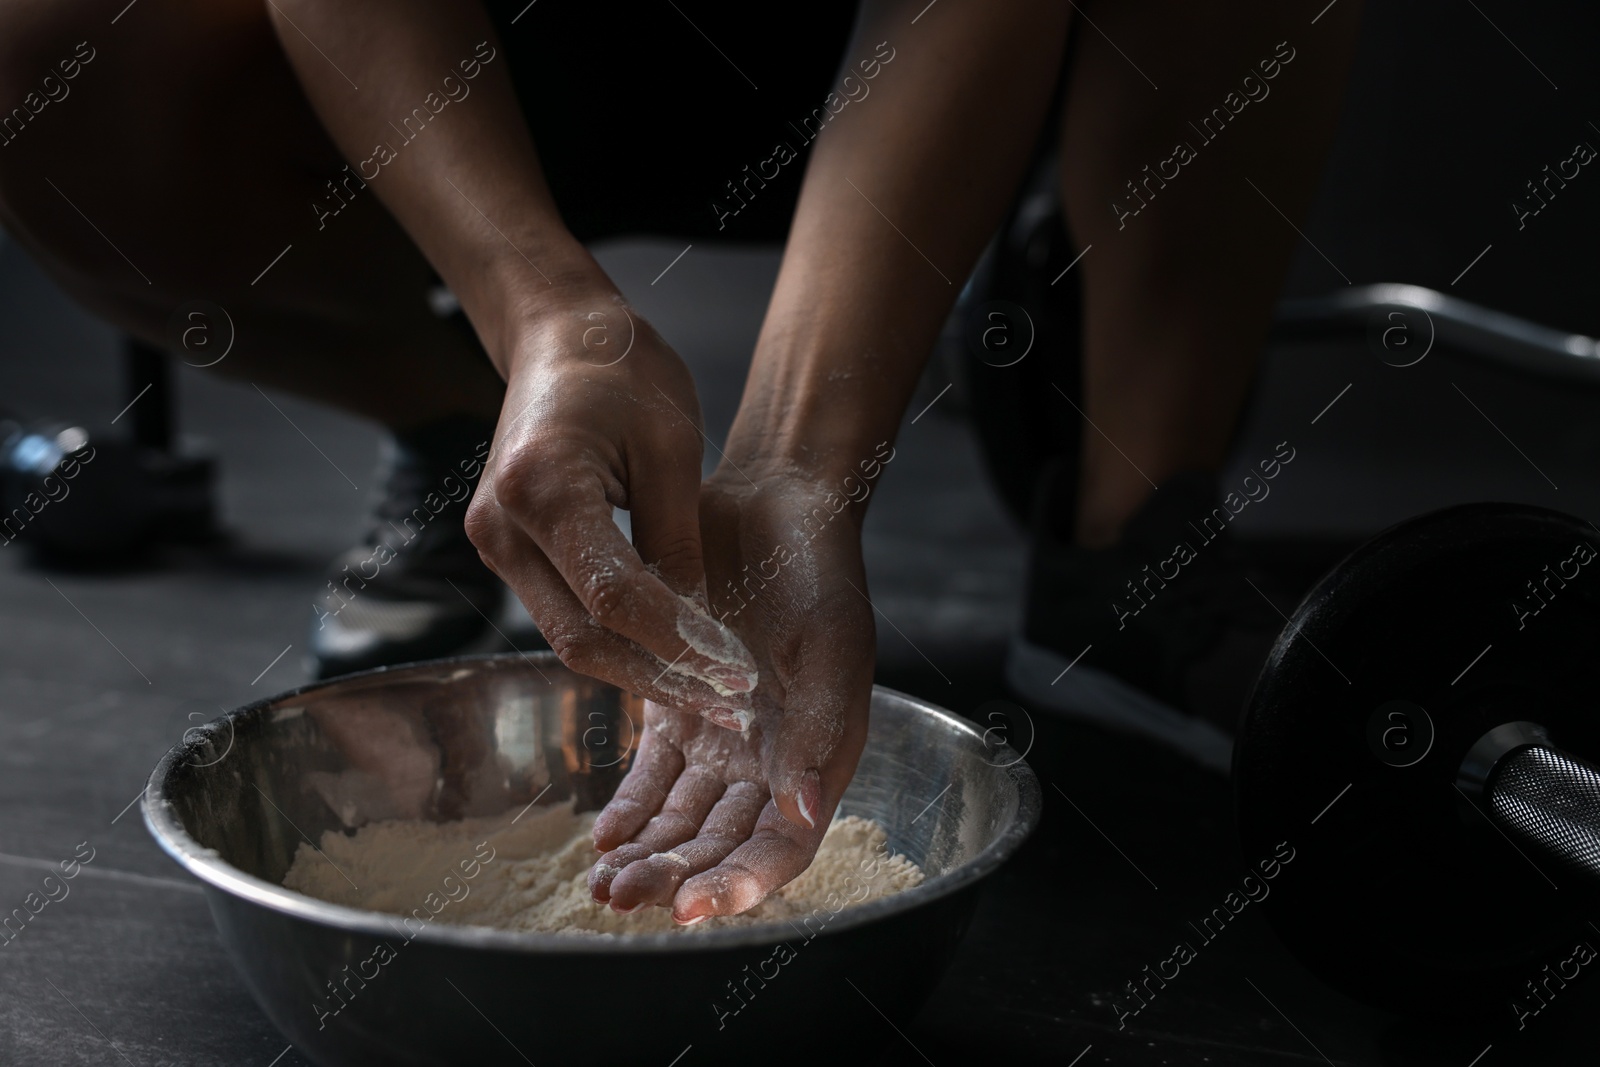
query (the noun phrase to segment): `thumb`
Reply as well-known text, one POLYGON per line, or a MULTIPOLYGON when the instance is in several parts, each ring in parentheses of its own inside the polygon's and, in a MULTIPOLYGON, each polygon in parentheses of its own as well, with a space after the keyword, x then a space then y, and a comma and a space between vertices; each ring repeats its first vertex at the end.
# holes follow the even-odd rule
POLYGON ((678 595, 705 597, 705 576, 699 514, 700 456, 698 449, 660 448, 650 450, 631 466, 627 488, 634 547, 644 564, 654 567, 664 583, 678 595))
MULTIPOLYGON (((714 622, 707 593, 699 509, 700 455, 698 450, 660 448, 652 451, 630 470, 629 502, 633 546, 639 558, 674 594, 692 601, 692 608, 705 619, 698 643, 685 633, 680 619, 679 635, 710 661, 702 673, 724 696, 738 696, 750 691, 756 682, 755 658, 730 628, 714 622)), ((732 719, 714 718, 720 725, 745 730, 750 713, 735 711, 732 719)))
POLYGON ((875 635, 870 614, 851 609, 844 612, 814 611, 810 618, 828 620, 828 626, 811 625, 800 641, 797 672, 787 680, 784 706, 765 760, 767 776, 775 806, 790 823, 809 828, 827 824, 853 776, 867 737, 875 650, 875 635))

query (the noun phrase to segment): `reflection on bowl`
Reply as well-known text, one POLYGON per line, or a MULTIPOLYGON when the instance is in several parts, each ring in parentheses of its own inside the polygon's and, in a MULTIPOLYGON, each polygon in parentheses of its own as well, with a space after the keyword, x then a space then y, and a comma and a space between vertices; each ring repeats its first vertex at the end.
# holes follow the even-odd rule
MULTIPOLYGON (((260 1006, 303 1053, 322 1065, 667 1064, 688 1049, 679 1067, 722 1062, 746 1065, 863 1058, 914 1016, 940 979, 970 919, 979 882, 1018 847, 1037 822, 1040 798, 1033 774, 1016 754, 950 713, 891 690, 874 689, 868 746, 838 812, 874 819, 888 830, 890 847, 920 865, 927 880, 917 888, 795 926, 727 928, 692 937, 663 934, 607 938, 518 933, 402 918, 315 900, 280 885, 300 843, 386 819, 454 820, 528 806, 575 803, 580 812, 602 806, 625 774, 643 719, 639 700, 573 672, 546 653, 462 658, 377 670, 317 684, 235 710, 173 748, 154 770, 142 805, 146 824, 163 848, 202 882, 223 943, 260 1006)), ((448 903, 442 896, 417 905, 420 917, 448 903)), ((472 869, 463 855, 457 881, 472 869)))

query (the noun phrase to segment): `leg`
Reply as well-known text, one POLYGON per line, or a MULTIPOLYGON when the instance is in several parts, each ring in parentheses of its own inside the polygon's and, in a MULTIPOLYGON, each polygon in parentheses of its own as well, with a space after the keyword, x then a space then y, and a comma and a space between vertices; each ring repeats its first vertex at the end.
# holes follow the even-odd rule
POLYGON ((1297 235, 1285 216, 1299 225, 1310 205, 1336 120, 1358 27, 1360 0, 1341 0, 1311 26, 1305 13, 1262 0, 1223 6, 1148 1, 1134 4, 1087 4, 1064 110, 1062 193, 1071 232, 1080 246, 1094 246, 1081 262, 1085 298, 1084 409, 1100 431, 1084 426, 1075 538, 1087 548, 1110 545, 1156 484, 1183 470, 1216 470, 1226 457, 1297 235))
POLYGON ((1318 18, 1260 0, 1199 6, 1148 0, 1112 5, 1085 0, 1065 98, 1060 162, 1062 199, 1082 290, 1081 406, 1088 420, 1060 404, 1066 422, 1081 433, 1077 472, 1053 462, 1041 478, 1024 629, 1007 663, 1008 681, 1025 698, 1073 717, 1149 737, 1225 773, 1240 707, 1282 621, 1246 582, 1248 565, 1216 515, 1215 473, 1227 457, 1297 234, 1294 228, 1309 206, 1341 98, 1359 14, 1359 0, 1340 0, 1318 18))
POLYGON ((59 98, 0 127, 0 220, 70 295, 121 329, 170 350, 180 343, 171 323, 181 304, 199 298, 223 307, 235 326, 235 345, 215 370, 266 387, 280 387, 377 421, 395 432, 377 512, 363 544, 335 561, 313 609, 310 644, 321 675, 457 651, 484 631, 504 592, 461 530, 462 462, 491 433, 504 386, 463 325, 438 318, 427 306, 430 267, 369 190, 345 168, 294 79, 260 0, 142 0, 109 25, 126 0, 76 6, 21 0, 0 8, 0 102, 23 100, 57 70, 47 88, 59 98), (87 59, 63 82, 60 61, 80 53, 87 59))
POLYGON ((349 176, 304 99, 257 0, 146 0, 109 25, 121 4, 52 5, 41 0, 23 0, 0 9, 0 102, 23 101, 53 70, 56 100, 0 128, 0 221, 69 294, 115 325, 152 343, 174 347, 169 321, 180 303, 200 297, 224 307, 236 326, 237 344, 216 371, 264 385, 282 387, 404 430, 461 412, 493 420, 498 411, 502 384, 464 331, 430 313, 424 296, 431 277, 427 264, 373 196, 352 179, 338 200, 325 183, 349 176), (73 56, 83 40, 93 54, 70 81, 59 76, 58 63, 73 56), (321 217, 313 204, 328 209, 349 200, 335 215, 321 217))

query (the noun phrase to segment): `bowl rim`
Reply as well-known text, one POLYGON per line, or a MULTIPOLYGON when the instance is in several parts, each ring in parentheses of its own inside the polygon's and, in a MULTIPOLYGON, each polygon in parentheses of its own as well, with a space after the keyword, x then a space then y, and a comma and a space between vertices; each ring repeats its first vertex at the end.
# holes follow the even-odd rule
MULTIPOLYGON (((676 953, 777 945, 788 940, 779 922, 704 931, 685 936, 677 932, 579 937, 568 934, 511 931, 485 927, 430 922, 413 932, 392 914, 323 901, 253 875, 228 863, 189 835, 166 796, 164 787, 178 765, 216 728, 262 714, 267 708, 301 695, 362 679, 411 670, 526 660, 538 667, 564 667, 552 651, 463 655, 391 665, 312 682, 236 707, 202 727, 192 729, 162 757, 150 774, 140 807, 145 826, 163 850, 206 888, 291 918, 345 932, 387 940, 394 937, 445 947, 544 954, 597 954, 676 953)), ((903 892, 831 913, 822 934, 838 933, 925 905, 969 887, 995 870, 1018 849, 1038 824, 1042 801, 1036 775, 1016 751, 1002 741, 994 754, 1009 761, 997 768, 1006 774, 1017 794, 1017 811, 1007 826, 971 861, 903 892)), ((873 697, 885 696, 906 703, 990 747, 983 732, 956 714, 898 690, 874 684, 873 697)))

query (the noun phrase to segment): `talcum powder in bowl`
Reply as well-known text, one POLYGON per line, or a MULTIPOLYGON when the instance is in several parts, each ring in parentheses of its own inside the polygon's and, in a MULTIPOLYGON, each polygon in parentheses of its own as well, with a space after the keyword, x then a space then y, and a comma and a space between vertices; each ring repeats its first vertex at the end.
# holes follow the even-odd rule
POLYGON ((755 908, 736 916, 716 917, 689 926, 676 923, 666 907, 647 908, 626 916, 592 900, 586 877, 597 856, 591 840, 595 812, 577 813, 571 804, 446 823, 406 820, 369 824, 351 835, 325 830, 318 848, 302 841, 283 883, 286 887, 329 902, 406 917, 413 921, 480 926, 509 931, 620 936, 645 933, 702 934, 721 927, 793 922, 803 927, 819 913, 830 918, 848 907, 889 896, 918 885, 924 878, 918 866, 888 848, 888 835, 880 825, 858 816, 847 816, 832 823, 811 867, 755 908))
MULTIPOLYGON (((568 671, 549 653, 434 661, 349 676, 252 703, 189 735, 156 766, 142 805, 146 823, 163 848, 201 881, 223 944, 260 1007, 302 1054, 320 1065, 600 1064, 808 1064, 837 1061, 843 1048, 864 1059, 913 1019, 944 973, 973 913, 980 881, 1016 850, 1038 820, 1038 783, 1016 752, 952 713, 890 690, 874 689, 867 749, 839 807, 840 831, 867 833, 851 817, 877 824, 884 836, 876 875, 901 856, 923 876, 901 891, 796 915, 714 921, 659 932, 557 933, 480 925, 470 909, 491 906, 493 877, 550 877, 559 890, 559 867, 517 859, 522 823, 576 846, 584 824, 613 794, 637 745, 643 704, 613 688, 568 671), (412 832, 432 850, 412 881, 367 886, 359 849, 388 832, 412 832), (309 841, 326 849, 310 856, 347 886, 323 900, 283 884, 309 841), (340 895, 388 892, 387 900, 340 895)), ((659 923, 665 912, 616 918, 659 923)), ((800 907, 782 895, 763 908, 800 907)))

